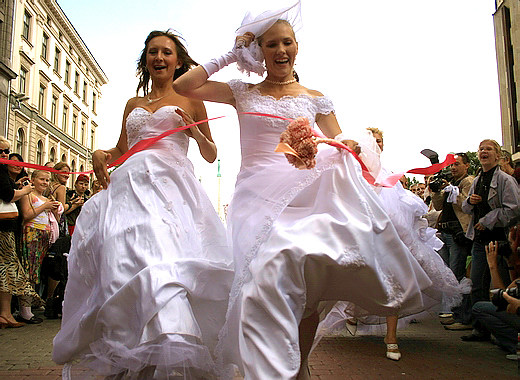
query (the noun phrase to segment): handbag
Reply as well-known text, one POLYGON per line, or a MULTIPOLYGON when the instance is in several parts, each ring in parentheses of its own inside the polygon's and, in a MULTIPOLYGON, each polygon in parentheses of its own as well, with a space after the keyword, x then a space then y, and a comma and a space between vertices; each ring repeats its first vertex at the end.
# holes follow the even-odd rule
POLYGON ((17 217, 18 215, 18 209, 15 203, 13 202, 5 202, 1 200, 0 201, 0 220, 5 219, 13 219, 17 217))

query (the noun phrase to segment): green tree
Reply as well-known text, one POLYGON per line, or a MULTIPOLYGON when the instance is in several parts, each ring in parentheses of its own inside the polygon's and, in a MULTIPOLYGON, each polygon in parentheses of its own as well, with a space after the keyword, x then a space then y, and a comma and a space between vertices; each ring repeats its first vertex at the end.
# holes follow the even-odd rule
POLYGON ((468 170, 468 174, 473 175, 475 175, 480 167, 480 163, 478 159, 477 152, 473 152, 469 151, 465 153, 468 157, 470 161, 470 166, 468 170))

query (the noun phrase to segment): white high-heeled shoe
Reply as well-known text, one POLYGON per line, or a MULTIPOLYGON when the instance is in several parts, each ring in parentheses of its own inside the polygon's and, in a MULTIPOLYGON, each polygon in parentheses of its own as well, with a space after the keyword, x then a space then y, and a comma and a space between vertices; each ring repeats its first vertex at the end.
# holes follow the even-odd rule
POLYGON ((398 347, 398 344, 394 343, 390 343, 392 344, 386 344, 387 349, 386 353, 386 357, 391 360, 398 361, 400 360, 401 356, 401 354, 398 347))

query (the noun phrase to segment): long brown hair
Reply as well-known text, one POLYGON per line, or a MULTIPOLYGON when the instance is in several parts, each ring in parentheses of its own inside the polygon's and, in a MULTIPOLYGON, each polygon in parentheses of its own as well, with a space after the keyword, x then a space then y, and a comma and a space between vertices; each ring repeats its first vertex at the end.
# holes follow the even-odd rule
POLYGON ((164 36, 170 38, 174 43, 176 47, 177 58, 182 63, 181 67, 175 70, 173 80, 176 79, 186 72, 192 67, 198 65, 189 55, 187 49, 181 41, 182 37, 173 33, 169 29, 166 31, 152 31, 147 37, 145 41, 145 46, 138 61, 137 68, 137 75, 139 79, 139 83, 137 87, 136 94, 138 94, 141 87, 145 96, 149 91, 149 87, 150 75, 146 67, 146 56, 149 42, 155 37, 164 36))

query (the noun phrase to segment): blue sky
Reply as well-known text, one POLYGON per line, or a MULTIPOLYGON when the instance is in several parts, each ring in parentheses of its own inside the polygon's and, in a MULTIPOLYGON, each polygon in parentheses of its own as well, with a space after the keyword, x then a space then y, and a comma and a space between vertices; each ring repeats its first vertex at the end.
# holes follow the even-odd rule
MULTIPOLYGON (((388 168, 398 171, 429 164, 419 151, 429 147, 442 155, 455 151, 475 150, 482 139, 493 138, 501 142, 500 117, 493 23, 494 1, 456 0, 374 0, 370 1, 348 0, 302 0, 303 28, 298 32, 299 50, 296 68, 303 85, 320 91, 333 100, 339 122, 345 134, 354 136, 368 126, 381 128, 385 134, 384 162, 388 168)), ((135 63, 143 46, 144 39, 151 30, 173 28, 182 34, 192 57, 202 63, 229 50, 234 42, 234 33, 248 8, 279 8, 282 1, 252 1, 152 0, 146 1, 57 0, 109 78, 110 83, 102 88, 99 116, 98 148, 109 148, 115 145, 121 126, 121 117, 126 100, 136 94, 135 63)), ((239 167, 239 151, 238 128, 233 108, 229 106, 207 104, 209 116, 230 115, 226 118, 211 125, 222 163, 223 202, 229 201, 239 167)), ((212 200, 216 199, 216 164, 210 165, 201 160, 193 145, 189 152, 196 171, 212 200)), ((242 76, 234 67, 228 67, 211 79, 224 81, 242 76)), ((259 77, 247 78, 252 83, 260 81, 259 77)))

